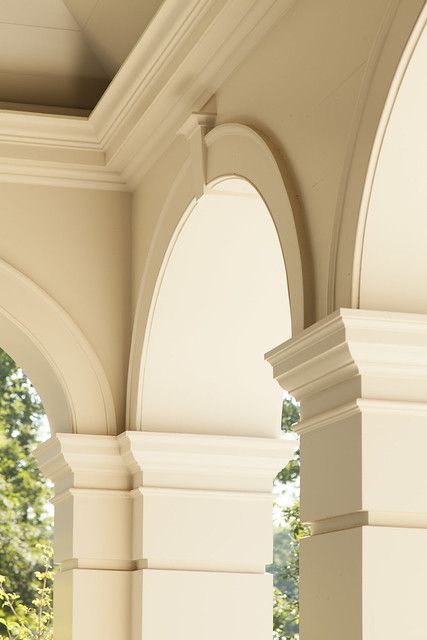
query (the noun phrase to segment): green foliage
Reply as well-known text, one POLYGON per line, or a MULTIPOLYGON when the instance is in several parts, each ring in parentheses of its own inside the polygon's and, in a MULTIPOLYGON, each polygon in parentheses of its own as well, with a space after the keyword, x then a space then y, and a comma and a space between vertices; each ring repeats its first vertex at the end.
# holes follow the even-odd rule
POLYGON ((287 433, 292 432, 293 426, 298 422, 300 418, 299 404, 291 395, 286 395, 283 400, 282 406, 281 427, 282 431, 287 433))
MULTIPOLYGON (((299 501, 289 506, 281 508, 283 525, 276 528, 274 539, 274 562, 270 569, 274 573, 273 631, 273 640, 298 640, 299 636, 299 543, 301 539, 309 534, 309 529, 301 523, 299 501)), ((290 486, 298 481, 300 473, 300 453, 297 449, 294 457, 278 475, 276 479, 276 485, 284 494, 290 486)), ((283 401, 282 420, 282 431, 291 433, 293 425, 299 420, 299 404, 290 396, 286 396, 283 401)))
MULTIPOLYGON (((52 532, 51 516, 47 512, 46 507, 51 495, 50 489, 40 474, 35 460, 31 454, 37 444, 44 411, 40 400, 30 382, 9 356, 0 349, 0 550, 0 575, 4 575, 3 591, 19 596, 19 608, 22 614, 25 607, 32 607, 35 599, 40 596, 37 573, 44 571, 39 545, 49 544, 52 532)), ((0 610, 0 620, 11 620, 11 609, 6 606, 4 598, 0 610)), ((6 629, 0 630, 0 635, 6 636, 6 629)))
POLYGON ((25 605, 19 595, 8 591, 5 586, 6 580, 5 576, 0 576, 0 603, 4 615, 0 622, 9 640, 53 640, 52 620, 53 616, 52 604, 53 600, 53 569, 52 550, 51 546, 36 545, 42 565, 42 571, 35 571, 34 582, 35 597, 31 607, 25 605))
MULTIPOLYGON (((292 432, 293 426, 300 420, 299 405, 291 396, 285 396, 282 406, 282 410, 281 427, 283 432, 288 433, 292 432)), ((290 483, 293 483, 299 479, 300 473, 300 453, 299 448, 295 453, 294 457, 288 464, 277 476, 277 482, 286 485, 290 483)))

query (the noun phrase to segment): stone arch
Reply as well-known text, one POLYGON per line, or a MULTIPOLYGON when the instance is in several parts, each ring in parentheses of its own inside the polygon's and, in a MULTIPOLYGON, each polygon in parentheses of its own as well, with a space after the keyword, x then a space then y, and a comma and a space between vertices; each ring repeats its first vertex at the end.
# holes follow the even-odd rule
POLYGON ((364 304, 361 292, 362 266, 368 216, 372 209, 372 197, 380 167, 384 160, 385 143, 402 90, 427 20, 427 8, 424 0, 394 0, 390 6, 375 48, 368 63, 366 74, 355 115, 340 187, 332 242, 329 278, 328 307, 329 313, 340 307, 358 307, 364 304))
MULTIPOLYGON (((300 249, 303 235, 295 219, 293 202, 284 180, 284 172, 266 141, 257 133, 248 127, 237 124, 223 124, 211 130, 204 138, 204 154, 200 154, 200 163, 205 158, 204 176, 205 192, 207 185, 214 185, 226 178, 241 178, 252 186, 262 200, 273 222, 285 263, 293 332, 299 332, 308 320, 303 286, 307 286, 308 274, 307 261, 303 262, 300 249)), ((194 158, 190 157, 182 167, 171 188, 158 220, 142 279, 137 303, 132 340, 128 390, 128 428, 142 429, 142 389, 149 333, 155 301, 164 270, 175 242, 198 200, 199 195, 193 174, 200 174, 201 166, 194 168, 194 158)))
POLYGON ((114 434, 116 430, 115 412, 110 388, 100 362, 83 334, 64 310, 44 291, 28 278, 5 262, 0 259, 0 345, 24 370, 36 387, 44 404, 52 431, 59 432, 98 434, 114 434))

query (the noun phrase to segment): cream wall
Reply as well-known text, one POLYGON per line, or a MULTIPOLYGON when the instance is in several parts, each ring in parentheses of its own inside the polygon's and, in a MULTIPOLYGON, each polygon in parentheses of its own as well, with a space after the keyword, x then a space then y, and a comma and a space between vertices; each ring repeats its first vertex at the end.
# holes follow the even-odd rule
MULTIPOLYGON (((150 170, 133 193, 132 211, 132 308, 134 313, 145 263, 161 209, 165 203, 170 189, 179 170, 188 158, 189 152, 187 141, 183 136, 178 136, 160 159, 150 170)), ((193 188, 189 174, 186 184, 186 194, 189 203, 193 195, 193 188)))
POLYGON ((361 308, 427 313, 427 300, 425 294, 425 285, 427 278, 427 263, 425 257, 427 238, 426 214, 427 210, 427 129, 426 125, 427 99, 426 69, 427 61, 427 31, 425 27, 411 56, 410 64, 399 87, 384 135, 371 190, 364 228, 360 225, 364 238, 360 270, 359 299, 361 308))
POLYGON ((130 198, 128 194, 84 189, 70 189, 56 187, 1 183, 0 188, 0 257, 21 272, 29 277, 63 307, 91 344, 104 368, 111 387, 116 407, 118 431, 122 430, 124 425, 125 395, 129 345, 130 283, 130 198))
MULTIPOLYGON (((306 325, 328 312, 328 273, 338 197, 345 170, 353 123, 362 89, 368 59, 374 55, 375 40, 392 4, 384 0, 358 2, 299 0, 218 89, 206 109, 216 111, 216 124, 235 122, 248 125, 263 134, 286 166, 286 186, 289 192, 294 191, 301 210, 295 212, 304 261, 312 263, 314 286, 309 286, 309 297, 314 299, 315 314, 305 317, 306 325)), ((162 208, 180 171, 180 211, 195 196, 191 167, 183 168, 190 155, 190 146, 184 136, 176 136, 168 148, 140 181, 132 196, 123 192, 4 183, 0 187, 2 233, 0 240, 0 257, 31 278, 63 307, 89 340, 104 367, 114 395, 119 429, 124 426, 124 407, 131 325, 144 269, 162 208)))
MULTIPOLYGON (((346 156, 351 125, 368 58, 389 3, 385 0, 355 2, 335 0, 326 3, 315 0, 300 0, 217 91, 209 107, 216 109, 218 123, 237 122, 249 125, 268 137, 284 161, 302 207, 303 215, 302 225, 307 229, 304 251, 313 257, 315 282, 315 317, 320 318, 327 313, 328 272, 337 198, 346 156)), ((182 165, 185 155, 185 139, 177 139, 141 182, 135 194, 133 209, 133 290, 134 300, 142 272, 143 264, 156 218, 167 195, 168 188, 182 165)))
POLYGON ((174 433, 199 433, 267 437, 279 436, 282 398, 278 385, 272 383, 270 369, 262 356, 271 347, 291 336, 290 309, 285 270, 279 238, 267 208, 255 190, 245 180, 225 180, 208 190, 193 208, 186 212, 184 224, 174 242, 156 295, 154 312, 149 328, 149 340, 145 353, 141 378, 143 382, 141 423, 151 431, 174 433))
MULTIPOLYGON (((424 456, 414 463, 409 485, 423 488, 411 498, 392 490, 396 463, 407 449, 409 423, 416 451, 425 451, 426 317, 345 309, 325 318, 332 305, 348 297, 331 295, 331 283, 347 292, 353 276, 354 239, 373 141, 388 88, 423 0, 297 0, 292 7, 285 0, 196 0, 185 8, 208 7, 211 13, 179 21, 180 4, 174 0, 145 45, 142 39, 88 120, 6 116, 0 123, 1 181, 0 200, 0 260, 0 326, 26 341, 52 395, 62 393, 57 413, 67 427, 38 449, 41 471, 56 484, 56 553, 63 567, 57 583, 55 625, 58 640, 82 640, 113 636, 118 640, 216 637, 271 638, 271 586, 264 574, 271 557, 271 482, 290 457, 292 444, 276 437, 278 429, 237 429, 212 415, 205 431, 184 416, 179 425, 164 420, 162 396, 156 424, 142 424, 141 397, 146 328, 155 327, 150 314, 165 256, 187 208, 221 177, 235 173, 252 180, 269 208, 285 259, 294 338, 268 356, 281 385, 301 400, 302 518, 313 523, 313 537, 303 546, 301 591, 303 635, 309 638, 402 638, 406 629, 389 625, 390 580, 381 567, 402 546, 414 545, 420 558, 425 556, 424 536, 410 530, 426 526, 424 456), (254 45, 255 11, 271 26, 273 9, 283 16, 263 40, 254 45), (176 617, 164 618, 164 593, 182 594, 176 617), (329 624, 338 602, 349 609, 332 631, 329 624), (110 392, 102 377, 103 366, 113 393, 120 436, 116 437, 110 392), (236 594, 245 592, 247 628, 243 629, 236 594), (59 303, 84 336, 79 333, 33 283, 59 303), (326 475, 316 467, 323 449, 332 458, 326 475), (205 621, 209 613, 216 623, 205 634, 205 621), (135 321, 128 377, 131 319, 135 321), (174 520, 170 531, 164 525, 165 512, 174 520), (207 545, 207 531, 215 533, 215 545, 207 545), (15 309, 21 300, 29 321, 15 309), (388 38, 391 23, 400 37, 388 38), (128 376, 127 417, 123 414, 128 376), (336 276, 331 272, 336 248, 336 276), (31 279, 19 278, 11 266, 31 279), (47 186, 29 186, 38 179, 47 186)), ((414 605, 414 639, 424 633, 423 576, 397 567, 398 582, 408 584, 407 610, 414 605)), ((375 229, 365 255, 364 278, 373 269, 388 215, 379 200, 380 217, 368 221, 375 229)), ((175 378, 161 375, 169 364, 162 334, 153 361, 155 394, 166 381, 171 388, 175 378)), ((190 324, 185 317, 180 328, 173 320, 170 341, 179 340, 190 324)), ((377 306, 366 280, 362 303, 377 306)), ((211 348, 200 367, 208 369, 213 359, 211 348)), ((251 373, 243 361, 238 384, 251 373)), ((391 144, 393 157, 399 154, 400 139, 391 144)), ((179 357, 191 349, 199 355, 189 339, 179 357)), ((424 300, 421 277, 415 297, 424 300)), ((393 211, 397 221, 404 201, 393 211)), ((399 242, 398 224, 392 241, 399 242)), ((172 418, 182 418, 182 406, 172 418)))

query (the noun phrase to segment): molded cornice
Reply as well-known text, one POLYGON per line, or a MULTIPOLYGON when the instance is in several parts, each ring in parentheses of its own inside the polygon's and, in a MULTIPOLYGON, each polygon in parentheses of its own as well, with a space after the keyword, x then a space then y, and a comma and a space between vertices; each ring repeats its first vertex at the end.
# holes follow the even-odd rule
POLYGON ((282 439, 199 434, 168 433, 140 431, 127 431, 117 437, 122 456, 133 475, 135 487, 143 484, 153 487, 162 487, 167 479, 167 486, 184 489, 202 488, 219 490, 232 489, 245 491, 264 490, 270 492, 272 479, 291 458, 296 447, 295 442, 282 439))
POLYGON ((384 411, 384 407, 394 413, 402 411, 402 403, 411 403, 411 412, 425 412, 427 405, 427 315, 352 309, 340 309, 267 354, 266 358, 273 368, 273 374, 281 386, 302 401, 302 421, 296 429, 301 432, 350 417, 360 412, 384 411), (315 415, 315 421, 310 420, 315 415))
POLYGON ((230 73, 248 54, 262 37, 293 4, 295 0, 183 0, 177 4, 174 0, 167 0, 161 8, 89 117, 66 116, 12 111, 0 111, 0 180, 17 181, 106 189, 132 189, 144 173, 166 148, 192 110, 200 110, 230 73))

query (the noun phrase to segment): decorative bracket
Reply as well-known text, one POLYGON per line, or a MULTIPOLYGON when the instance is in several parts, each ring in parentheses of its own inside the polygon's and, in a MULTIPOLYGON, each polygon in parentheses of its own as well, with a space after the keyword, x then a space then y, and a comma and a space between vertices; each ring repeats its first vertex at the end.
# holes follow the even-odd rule
POLYGON ((205 140, 206 134, 215 126, 216 118, 216 114, 210 113, 192 113, 178 132, 178 135, 184 135, 187 139, 189 143, 192 163, 192 168, 195 191, 195 196, 198 198, 205 194, 207 181, 207 158, 205 140))

